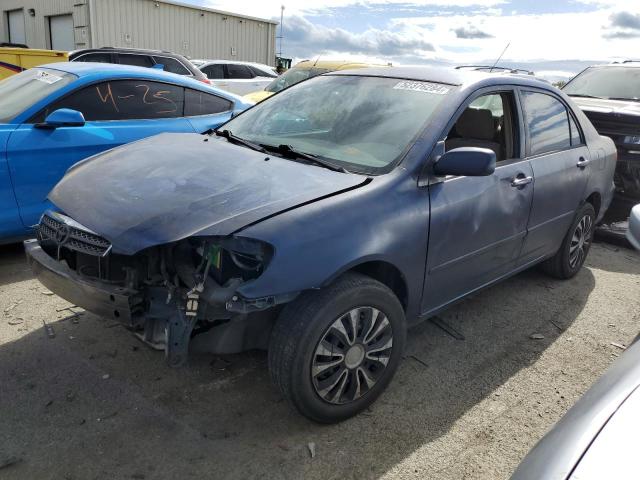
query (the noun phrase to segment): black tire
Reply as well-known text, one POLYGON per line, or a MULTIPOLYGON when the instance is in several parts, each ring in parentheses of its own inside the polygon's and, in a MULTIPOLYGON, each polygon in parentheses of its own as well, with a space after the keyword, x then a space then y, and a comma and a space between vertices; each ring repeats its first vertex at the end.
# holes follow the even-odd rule
POLYGON ((321 423, 335 423, 346 419, 366 409, 384 390, 393 376, 401 359, 406 337, 406 326, 403 308, 398 299, 387 286, 369 277, 355 273, 347 273, 324 289, 305 292, 283 309, 272 331, 268 354, 269 369, 273 381, 290 404, 306 417, 321 423), (329 340, 336 344, 335 349, 343 352, 344 356, 331 350, 331 357, 343 357, 339 364, 330 368, 325 367, 332 362, 322 363, 318 360, 329 358, 318 353, 323 345, 328 344, 329 340), (321 385, 328 385, 339 372, 347 378, 325 394, 321 385), (388 344, 387 335, 391 335, 392 347, 374 353, 375 348, 388 344), (336 335, 338 329, 334 328, 340 321, 346 336, 336 335), (356 319, 354 336, 350 313, 354 311, 356 319), (368 389, 369 382, 375 378, 375 383, 368 389), (350 340, 353 335, 353 341, 348 344, 341 339, 350 340), (321 374, 314 374, 320 369, 324 369, 321 374), (366 344, 368 335, 373 335, 366 344), (386 367, 381 366, 384 359, 386 367))
POLYGON ((544 272, 558 279, 569 279, 576 275, 583 265, 589 251, 592 242, 593 236, 595 217, 595 211, 593 207, 590 203, 586 203, 579 208, 574 220, 567 233, 558 252, 552 257, 542 263, 541 267, 544 272), (584 230, 585 224, 588 224, 588 228, 581 243, 578 239, 578 247, 575 243, 576 241, 574 236, 579 234, 580 227, 584 230), (574 260, 573 253, 574 247, 578 249, 579 257, 574 260))

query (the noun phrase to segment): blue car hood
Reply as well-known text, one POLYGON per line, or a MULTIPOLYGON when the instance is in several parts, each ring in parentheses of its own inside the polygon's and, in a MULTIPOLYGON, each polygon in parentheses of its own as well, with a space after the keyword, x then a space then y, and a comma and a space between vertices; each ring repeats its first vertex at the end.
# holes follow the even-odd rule
POLYGON ((366 182, 366 176, 347 174, 264 154, 244 147, 233 145, 223 139, 194 134, 167 134, 152 137, 99 154, 75 165, 49 194, 49 199, 68 216, 109 240, 115 253, 132 254, 145 248, 175 241, 194 235, 228 235, 248 225, 311 201, 357 187, 366 182))

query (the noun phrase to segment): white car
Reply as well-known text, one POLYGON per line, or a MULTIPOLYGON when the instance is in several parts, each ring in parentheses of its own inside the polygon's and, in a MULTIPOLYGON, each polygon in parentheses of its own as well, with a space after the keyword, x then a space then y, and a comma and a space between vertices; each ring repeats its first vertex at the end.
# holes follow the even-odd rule
POLYGON ((251 92, 262 89, 278 76, 274 68, 263 64, 247 62, 241 62, 222 60, 192 60, 192 63, 198 67, 209 79, 212 85, 227 91, 240 95, 244 95, 251 92))

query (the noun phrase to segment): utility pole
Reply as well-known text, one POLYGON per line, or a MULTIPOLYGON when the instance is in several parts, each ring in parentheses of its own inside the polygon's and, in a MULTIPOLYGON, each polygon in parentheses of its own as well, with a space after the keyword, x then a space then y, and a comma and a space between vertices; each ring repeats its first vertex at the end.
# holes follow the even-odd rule
POLYGON ((282 58, 282 51, 283 31, 283 16, 285 8, 285 6, 281 4, 281 12, 280 31, 280 36, 278 37, 280 41, 279 51, 278 56, 282 58))

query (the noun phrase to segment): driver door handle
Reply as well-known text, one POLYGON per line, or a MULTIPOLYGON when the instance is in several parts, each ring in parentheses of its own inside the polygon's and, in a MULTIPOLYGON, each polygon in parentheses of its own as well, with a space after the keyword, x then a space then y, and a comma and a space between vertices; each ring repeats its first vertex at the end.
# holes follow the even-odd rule
POLYGON ((577 161, 576 166, 579 168, 583 168, 587 166, 590 162, 590 160, 583 158, 585 157, 580 157, 578 163, 577 161))
POLYGON ((516 176, 511 182, 511 186, 514 187, 522 187, 526 185, 531 183, 533 181, 533 177, 529 176, 516 176))

